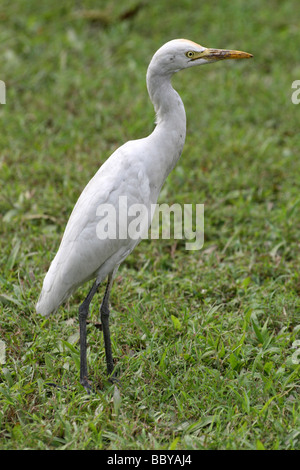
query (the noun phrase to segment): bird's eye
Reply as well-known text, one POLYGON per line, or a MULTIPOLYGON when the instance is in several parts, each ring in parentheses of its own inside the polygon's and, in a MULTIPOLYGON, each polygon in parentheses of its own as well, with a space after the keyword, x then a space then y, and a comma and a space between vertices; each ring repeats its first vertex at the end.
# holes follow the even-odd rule
POLYGON ((187 57, 189 58, 193 58, 195 53, 193 52, 195 51, 188 51, 186 54, 187 57))

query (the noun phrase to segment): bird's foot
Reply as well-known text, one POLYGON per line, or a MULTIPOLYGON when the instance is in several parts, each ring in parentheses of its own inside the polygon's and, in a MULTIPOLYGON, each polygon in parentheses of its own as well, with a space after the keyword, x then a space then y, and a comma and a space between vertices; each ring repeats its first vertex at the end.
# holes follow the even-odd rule
POLYGON ((117 386, 121 387, 122 385, 121 381, 117 378, 116 372, 112 372, 112 373, 108 375, 110 376, 108 378, 109 382, 117 386))
POLYGON ((45 385, 48 386, 55 388, 59 390, 69 390, 68 387, 61 385, 51 382, 46 382, 45 385))
POLYGON ((93 390, 86 377, 84 377, 84 378, 80 380, 81 385, 84 387, 87 393, 88 394, 90 395, 93 391, 93 390))

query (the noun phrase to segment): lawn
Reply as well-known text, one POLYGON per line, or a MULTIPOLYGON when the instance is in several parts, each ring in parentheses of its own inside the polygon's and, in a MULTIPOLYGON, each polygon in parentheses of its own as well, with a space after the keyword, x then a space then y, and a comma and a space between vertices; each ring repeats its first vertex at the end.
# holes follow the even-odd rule
POLYGON ((0 8, 0 79, 6 83, 6 104, 0 104, 0 228, 0 449, 176 449, 300 449, 299 380, 300 364, 300 241, 300 164, 299 153, 300 105, 292 104, 292 82, 300 79, 298 1, 272 0, 268 2, 171 0, 89 1, 2 1, 0 8), (182 36, 209 47, 245 50, 255 56, 249 61, 228 61, 184 71, 174 77, 173 84, 184 100, 187 116, 187 136, 183 155, 163 187, 159 203, 205 204, 205 241, 202 250, 186 251, 184 240, 144 240, 120 267, 111 295, 111 332, 116 366, 122 386, 117 388, 107 381, 102 333, 95 326, 104 286, 93 302, 88 330, 88 365, 95 393, 88 396, 79 383, 78 307, 91 286, 85 284, 55 315, 46 320, 34 312, 44 276, 59 245, 68 217, 82 189, 109 155, 122 143, 148 135, 154 127, 154 111, 146 91, 145 73, 152 55, 165 41, 182 36))

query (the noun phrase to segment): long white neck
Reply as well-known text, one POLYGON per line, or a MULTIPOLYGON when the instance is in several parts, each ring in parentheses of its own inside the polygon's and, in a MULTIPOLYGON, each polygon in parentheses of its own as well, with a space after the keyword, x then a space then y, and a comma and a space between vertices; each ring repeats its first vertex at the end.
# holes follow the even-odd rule
POLYGON ((165 179, 169 173, 174 167, 179 159, 184 145, 186 133, 186 116, 183 103, 179 95, 174 89, 171 84, 171 75, 167 75, 160 72, 155 65, 151 62, 148 68, 146 80, 149 95, 155 109, 156 115, 156 126, 150 138, 155 141, 162 174, 162 179, 165 179))

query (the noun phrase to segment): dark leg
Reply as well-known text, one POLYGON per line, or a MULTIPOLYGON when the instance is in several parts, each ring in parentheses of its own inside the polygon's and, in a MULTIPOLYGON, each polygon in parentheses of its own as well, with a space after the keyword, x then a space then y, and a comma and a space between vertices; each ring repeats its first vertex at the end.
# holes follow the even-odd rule
POLYGON ((106 357, 107 371, 111 381, 114 381, 113 374, 114 365, 112 353, 111 344, 109 325, 109 296, 113 281, 113 272, 108 276, 108 280, 103 300, 100 309, 100 318, 101 320, 103 333, 105 350, 106 357))
POLYGON ((93 297, 97 291, 99 285, 96 281, 92 287, 89 293, 79 308, 79 317, 80 339, 80 382, 84 387, 89 394, 91 390, 91 388, 88 382, 87 375, 87 359, 86 355, 87 351, 87 342, 86 323, 89 311, 90 304, 93 297))

